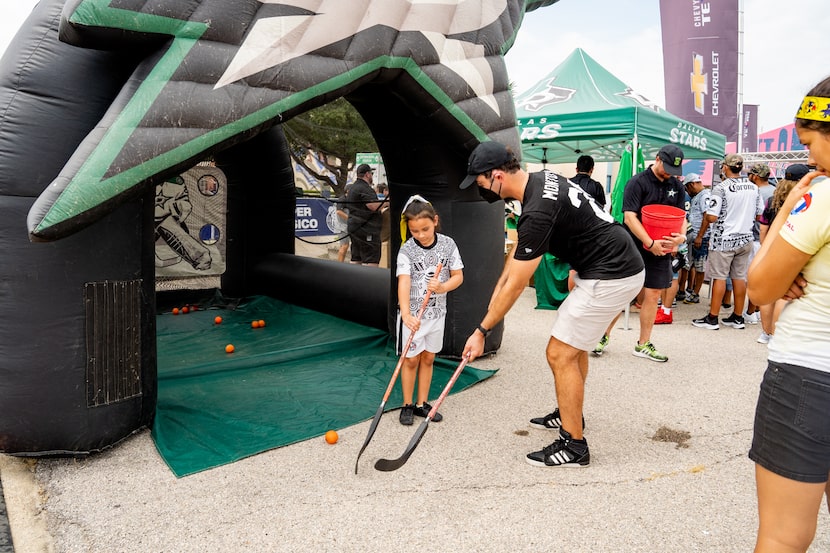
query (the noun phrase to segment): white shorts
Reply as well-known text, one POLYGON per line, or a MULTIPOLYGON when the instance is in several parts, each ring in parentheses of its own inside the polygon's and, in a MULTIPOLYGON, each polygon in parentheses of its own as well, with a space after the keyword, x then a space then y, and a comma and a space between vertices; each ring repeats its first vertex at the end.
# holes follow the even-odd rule
MULTIPOLYGON (((407 359, 413 357, 424 351, 435 353, 440 352, 443 347, 445 322, 445 316, 439 319, 422 320, 419 329, 415 334, 406 355, 407 359)), ((401 354, 401 350, 410 336, 410 329, 403 324, 399 313, 397 318, 398 338, 396 349, 399 356, 401 354)))
POLYGON ((638 294, 644 283, 645 270, 635 275, 620 279, 606 280, 574 278, 575 286, 558 309, 558 314, 551 331, 551 336, 575 348, 585 351, 592 351, 603 336, 608 326, 613 320, 631 301, 638 294))

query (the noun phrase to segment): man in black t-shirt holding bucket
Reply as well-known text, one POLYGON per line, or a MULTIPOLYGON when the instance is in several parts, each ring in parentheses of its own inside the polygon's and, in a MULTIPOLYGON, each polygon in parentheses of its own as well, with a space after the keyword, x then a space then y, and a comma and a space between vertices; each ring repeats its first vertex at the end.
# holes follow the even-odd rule
POLYGON ((642 211, 645 206, 658 204, 685 210, 685 190, 683 184, 676 178, 682 174, 683 151, 677 145, 669 144, 660 149, 653 164, 640 173, 633 176, 626 184, 623 197, 624 222, 638 245, 638 250, 643 259, 646 273, 639 316, 640 328, 639 340, 632 353, 637 356, 658 362, 668 361, 667 356, 657 351, 650 339, 657 311, 658 301, 662 290, 670 286, 673 276, 671 264, 672 259, 671 252, 686 240, 685 229, 662 236, 650 236, 643 224, 642 211), (662 239, 669 235, 672 239, 662 239))

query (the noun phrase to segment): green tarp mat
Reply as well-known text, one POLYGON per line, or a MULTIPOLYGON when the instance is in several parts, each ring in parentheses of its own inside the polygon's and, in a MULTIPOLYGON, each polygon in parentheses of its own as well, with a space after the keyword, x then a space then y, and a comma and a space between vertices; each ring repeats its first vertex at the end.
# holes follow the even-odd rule
MULTIPOLYGON (((178 478, 222 465, 268 450, 322 435, 329 429, 338 430, 371 418, 379 406, 398 359, 388 333, 268 298, 255 296, 231 307, 203 309, 186 314, 161 313, 157 318, 158 378, 158 405, 152 435, 159 453, 178 478), (265 328, 252 329, 252 320, 265 320, 265 328), (234 354, 225 353, 226 344, 234 344, 234 354), (214 324, 215 316, 222 316, 222 324, 214 324)), ((436 359, 430 397, 436 399, 458 365, 453 360, 436 359)), ((467 366, 452 389, 454 394, 494 374, 467 366)), ((400 407, 402 400, 399 381, 387 403, 390 409, 400 407)))

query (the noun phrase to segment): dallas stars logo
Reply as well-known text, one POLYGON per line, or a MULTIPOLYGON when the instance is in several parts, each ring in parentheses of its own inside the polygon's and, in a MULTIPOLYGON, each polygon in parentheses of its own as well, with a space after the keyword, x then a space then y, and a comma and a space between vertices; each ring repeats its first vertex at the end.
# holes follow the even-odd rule
POLYGON ((416 90, 397 91, 423 103, 424 90, 434 103, 429 109, 443 108, 470 135, 482 142, 490 132, 511 126, 515 118, 504 78, 497 91, 495 74, 505 73, 502 55, 509 45, 525 10, 552 4, 557 0, 280 0, 243 1, 203 0, 199 3, 159 0, 148 4, 145 0, 76 0, 64 15, 79 37, 89 28, 96 34, 100 28, 122 30, 124 36, 172 36, 166 48, 139 65, 131 83, 94 133, 79 147, 78 152, 91 152, 83 161, 64 171, 41 197, 32 213, 44 214, 29 224, 33 236, 50 239, 65 235, 120 205, 136 187, 148 185, 158 175, 197 160, 243 133, 256 132, 351 91, 385 71, 408 72, 416 90))
POLYGON ((543 107, 567 101, 575 94, 576 89, 567 88, 553 85, 554 79, 550 79, 544 86, 542 90, 535 92, 524 101, 517 103, 517 106, 531 112, 536 112, 543 107))

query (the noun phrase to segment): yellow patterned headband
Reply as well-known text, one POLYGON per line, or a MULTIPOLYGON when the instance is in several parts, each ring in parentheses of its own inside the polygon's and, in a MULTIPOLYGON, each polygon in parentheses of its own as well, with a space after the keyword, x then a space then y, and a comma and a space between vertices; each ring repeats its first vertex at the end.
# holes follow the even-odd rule
POLYGON ((807 96, 804 99, 795 117, 798 119, 804 119, 822 122, 830 122, 830 98, 819 97, 815 96, 807 96))

